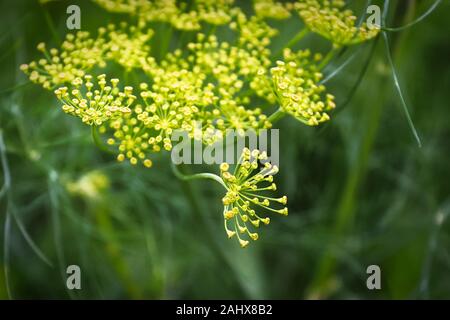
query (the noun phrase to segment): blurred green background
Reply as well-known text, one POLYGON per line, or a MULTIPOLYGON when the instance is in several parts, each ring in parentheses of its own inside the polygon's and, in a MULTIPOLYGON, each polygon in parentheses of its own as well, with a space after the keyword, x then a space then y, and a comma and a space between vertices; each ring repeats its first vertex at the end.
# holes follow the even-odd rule
MULTIPOLYGON (((159 155, 152 170, 120 163, 94 146, 88 128, 76 119, 63 113, 52 93, 28 82, 18 66, 39 57, 35 47, 42 40, 55 46, 65 33, 66 0, 41 4, 35 0, 1 1, 0 8, 0 125, 1 184, 6 186, 0 200, 0 298, 87 298, 203 299, 224 298, 269 298, 276 299, 339 298, 404 299, 450 298, 450 165, 450 109, 450 38, 450 1, 446 0, 423 22, 402 32, 390 34, 394 60, 412 117, 424 145, 419 149, 411 133, 391 76, 383 39, 347 51, 324 71, 327 75, 356 51, 356 56, 347 67, 328 83, 329 91, 337 96, 337 109, 328 125, 311 129, 287 117, 280 122, 281 164, 277 182, 280 194, 289 195, 289 217, 274 217, 271 224, 261 232, 261 239, 243 250, 223 232, 220 186, 208 181, 181 182, 170 172, 168 155, 159 155), (66 266, 79 264, 82 274, 82 290, 66 290, 66 266), (373 264, 381 266, 382 289, 370 291, 366 286, 366 267, 373 264), (367 64, 367 71, 361 80, 361 72, 367 64)), ((392 0, 388 25, 403 25, 426 11, 434 1, 392 0)), ((109 14, 88 1, 77 1, 82 10, 82 29, 93 30, 109 22, 127 20, 126 16, 109 14)), ((295 18, 285 22, 272 23, 282 31, 273 45, 279 47, 294 35, 302 24, 295 18)), ((322 51, 326 43, 317 36, 311 35, 297 47, 322 51)), ((352 1, 360 9, 365 1, 352 1)))

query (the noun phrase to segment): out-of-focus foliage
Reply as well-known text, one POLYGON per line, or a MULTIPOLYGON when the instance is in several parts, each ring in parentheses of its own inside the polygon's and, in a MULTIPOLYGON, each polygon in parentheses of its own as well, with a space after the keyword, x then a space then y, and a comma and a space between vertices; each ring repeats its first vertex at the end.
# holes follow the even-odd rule
MULTIPOLYGON (((224 191, 210 182, 181 182, 170 172, 168 154, 154 154, 152 170, 116 162, 115 157, 93 147, 89 130, 80 122, 62 113, 53 94, 31 84, 19 69, 20 64, 36 59, 35 46, 42 41, 58 45, 65 34, 66 1, 39 2, 22 0, 1 4, 0 35, 0 127, 1 185, 0 213, 2 254, 0 258, 0 298, 361 298, 448 298, 450 294, 448 219, 450 204, 448 180, 449 134, 448 88, 450 84, 448 21, 449 3, 445 1, 423 22, 392 36, 393 55, 415 124, 423 140, 423 148, 418 148, 411 135, 395 90, 382 41, 376 41, 343 51, 324 71, 325 78, 349 57, 355 56, 344 69, 326 84, 336 97, 332 122, 312 129, 284 118, 279 124, 281 148, 278 190, 289 197, 289 218, 271 222, 263 237, 244 250, 223 238, 221 200, 224 191), (66 266, 78 264, 82 271, 82 291, 66 291, 66 266), (382 291, 369 291, 366 287, 366 266, 378 264, 382 271, 382 291), (358 77, 367 60, 368 68, 363 78, 358 77)), ((402 25, 424 12, 434 1, 409 1, 393 0, 390 7, 389 25, 402 25)), ((134 19, 124 15, 111 15, 89 1, 81 1, 83 30, 94 31, 106 23, 134 19)), ((284 21, 273 20, 269 24, 281 34, 272 44, 274 51, 290 40, 303 25, 293 16, 284 21)), ((328 44, 318 36, 309 34, 301 44, 325 53, 328 44)), ((156 28, 151 40, 151 48, 165 47, 165 30, 156 28)), ((186 41, 193 33, 173 30, 171 42, 186 41)), ((217 32, 225 38, 229 35, 218 25, 217 32)), ((353 1, 357 13, 364 3, 353 1)), ((286 18, 282 7, 273 13, 286 18)), ((120 65, 111 67, 112 75, 120 69, 120 65)), ((192 167, 185 170, 198 171, 202 168, 192 167)))

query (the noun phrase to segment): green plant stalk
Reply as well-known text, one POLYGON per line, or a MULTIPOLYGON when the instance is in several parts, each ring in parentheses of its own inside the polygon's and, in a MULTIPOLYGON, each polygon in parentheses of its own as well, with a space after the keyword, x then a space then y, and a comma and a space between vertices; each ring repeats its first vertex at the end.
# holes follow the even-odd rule
POLYGON ((442 1, 443 0, 436 0, 430 8, 423 14, 411 22, 399 27, 388 27, 384 26, 380 29, 384 31, 396 32, 404 30, 409 28, 421 22, 422 21, 435 10, 442 1))
POLYGON ((96 221, 99 227, 99 229, 103 234, 107 240, 105 244, 106 251, 113 266, 113 267, 123 284, 125 289, 131 298, 136 299, 142 299, 142 294, 139 288, 134 281, 130 272, 128 264, 124 259, 120 251, 120 245, 115 234, 114 227, 110 217, 110 214, 107 210, 107 204, 100 202, 98 203, 90 203, 93 207, 92 212, 95 212, 96 221))
POLYGON ((108 153, 112 154, 116 154, 116 152, 115 152, 109 148, 103 143, 99 135, 97 130, 97 126, 93 125, 91 127, 91 134, 94 142, 97 147, 101 150, 108 153))
POLYGON ((306 28, 304 28, 298 32, 289 42, 275 53, 275 56, 279 56, 283 51, 286 48, 290 48, 305 37, 309 32, 310 31, 306 28))
POLYGON ((268 117, 268 121, 273 124, 275 123, 284 117, 287 114, 280 108, 279 107, 273 114, 268 117))
MULTIPOLYGON (((332 235, 330 242, 318 264, 317 271, 307 291, 307 298, 319 299, 326 297, 330 292, 330 286, 333 275, 338 262, 333 248, 343 245, 343 236, 350 230, 355 217, 356 198, 359 184, 361 183, 367 170, 367 166, 376 136, 383 108, 386 103, 383 96, 374 105, 366 116, 367 121, 365 125, 364 137, 359 147, 359 153, 351 165, 351 170, 348 175, 336 213, 335 222, 332 235)), ((383 80, 378 82, 381 86, 388 81, 384 76, 383 80)))
POLYGON ((186 181, 201 179, 207 179, 216 181, 226 189, 228 189, 222 179, 218 176, 214 174, 210 173, 202 173, 190 175, 185 175, 179 171, 179 170, 173 162, 171 162, 171 164, 172 170, 175 176, 181 180, 186 181))
POLYGON ((310 31, 306 28, 304 28, 296 34, 286 45, 285 48, 290 48, 305 37, 309 32, 310 31))
POLYGON ((319 70, 321 70, 326 67, 336 54, 338 52, 340 48, 338 47, 333 46, 332 48, 326 55, 318 66, 319 70))
POLYGON ((169 50, 172 36, 173 30, 173 28, 171 24, 168 24, 163 33, 163 38, 161 42, 160 50, 159 55, 160 53, 160 59, 162 59, 165 57, 169 50))
POLYGON ((194 180, 201 179, 211 179, 218 182, 222 185, 223 182, 216 181, 218 177, 221 181, 221 178, 213 174, 198 174, 190 175, 186 174, 180 170, 172 163, 172 172, 181 180, 182 188, 191 207, 192 213, 199 223, 199 227, 206 231, 206 233, 214 250, 213 251, 217 258, 226 269, 222 270, 223 273, 234 276, 236 282, 242 286, 242 290, 245 291, 245 287, 239 279, 240 275, 237 273, 235 257, 232 252, 230 252, 224 248, 214 235, 213 229, 209 224, 209 220, 205 219, 205 209, 199 200, 201 196, 195 186, 190 183, 194 180))
POLYGON ((61 43, 61 40, 57 31, 55 25, 49 12, 46 7, 45 9, 43 5, 42 4, 41 8, 43 12, 44 17, 55 43, 61 43))
MULTIPOLYGON (((57 259, 57 267, 59 271, 62 281, 66 281, 66 276, 65 270, 68 264, 65 257, 63 236, 61 226, 61 210, 60 201, 57 188, 58 188, 58 173, 53 169, 48 171, 48 177, 47 182, 51 208, 51 218, 53 229, 53 240, 55 247, 57 259)), ((71 299, 76 299, 77 293, 72 290, 66 289, 66 292, 71 299)))
POLYGON ((5 269, 4 271, 4 266, 0 264, 0 298, 1 300, 5 300, 9 298, 8 297, 6 290, 6 280, 4 279, 5 269))
MULTIPOLYGON (((359 151, 348 177, 337 209, 336 216, 331 243, 325 251, 318 263, 317 270, 306 292, 306 297, 316 299, 326 297, 331 291, 330 285, 334 275, 338 262, 337 258, 333 251, 333 247, 342 245, 344 236, 351 228, 356 214, 355 210, 357 193, 359 184, 363 181, 372 149, 374 144, 385 102, 385 97, 379 97, 379 101, 375 103, 373 108, 369 108, 370 112, 367 116, 368 122, 365 128, 365 134, 360 146, 359 151)), ((380 92, 384 92, 389 84, 387 75, 382 75, 379 80, 380 92)), ((400 44, 407 33, 405 33, 396 41, 395 52, 396 56, 398 56, 400 44)), ((414 6, 410 6, 404 18, 407 19, 413 15, 414 6)))
POLYGON ((398 93, 406 118, 411 130, 414 137, 417 142, 419 148, 422 148, 422 143, 418 133, 415 127, 407 106, 398 78, 393 61, 391 55, 390 50, 389 39, 387 33, 383 30, 382 35, 385 41, 386 49, 388 54, 387 55, 392 74, 393 80, 398 93))
POLYGON ((4 265, 3 268, 5 295, 8 299, 12 300, 13 298, 11 287, 9 280, 10 276, 10 245, 11 223, 11 219, 9 211, 7 211, 3 230, 4 234, 3 241, 3 261, 4 265))

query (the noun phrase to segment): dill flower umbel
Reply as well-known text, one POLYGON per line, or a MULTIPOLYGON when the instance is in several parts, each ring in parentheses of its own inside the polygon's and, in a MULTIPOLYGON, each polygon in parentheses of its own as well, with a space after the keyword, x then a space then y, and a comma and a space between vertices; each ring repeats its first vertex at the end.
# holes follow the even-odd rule
POLYGON ((45 56, 36 62, 34 61, 29 64, 25 64, 21 66, 21 70, 27 74, 32 82, 42 85, 46 89, 52 89, 59 85, 70 82, 77 77, 83 77, 85 73, 95 66, 104 67, 106 63, 104 58, 104 54, 108 47, 104 38, 103 39, 104 32, 99 32, 99 36, 95 39, 91 37, 90 33, 86 31, 80 31, 74 34, 68 34, 60 49, 53 48, 48 50, 45 43, 40 43, 36 48, 45 56))
POLYGON ((289 18, 291 15, 290 10, 293 4, 289 3, 285 3, 274 0, 253 0, 253 5, 255 12, 256 16, 260 18, 269 18, 273 19, 282 20, 289 18))
POLYGON ((345 8, 345 0, 303 0, 296 3, 296 7, 300 16, 311 31, 319 34, 332 42, 337 47, 357 44, 368 40, 375 37, 379 33, 380 29, 376 28, 371 29, 367 27, 366 23, 362 23, 359 27, 357 24, 357 19, 352 10, 345 8))
POLYGON ((110 182, 107 175, 99 171, 91 171, 81 176, 78 180, 72 181, 66 181, 66 187, 69 193, 80 196, 84 198, 94 200, 99 199, 104 191, 109 188, 110 182))
POLYGON ((193 129, 191 125, 194 116, 199 110, 197 106, 201 104, 200 97, 197 93, 197 86, 193 86, 191 82, 184 79, 184 75, 189 76, 187 71, 181 72, 168 73, 166 76, 169 81, 165 82, 160 85, 155 83, 152 87, 152 90, 148 90, 148 84, 141 84, 141 91, 140 95, 145 104, 145 109, 137 110, 138 118, 143 120, 145 125, 155 131, 155 139, 148 142, 158 149, 161 143, 168 152, 172 149, 171 138, 173 131, 178 129, 190 132, 193 129))
POLYGON ((230 24, 230 28, 238 32, 239 34, 239 42, 240 46, 250 50, 256 50, 259 54, 268 55, 271 53, 267 48, 270 44, 273 37, 278 34, 278 30, 272 27, 264 20, 256 16, 249 17, 241 11, 237 10, 235 21, 230 24))
POLYGON ((126 23, 122 23, 118 28, 113 24, 109 24, 105 32, 107 36, 108 50, 105 51, 105 57, 109 60, 115 61, 124 67, 128 71, 134 68, 140 68, 142 61, 147 58, 151 49, 148 43, 154 33, 152 29, 144 29, 132 25, 128 26, 126 23))
MULTIPOLYGON (((127 13, 138 17, 134 24, 121 23, 99 28, 96 35, 83 31, 68 35, 60 48, 47 50, 45 43, 37 46, 45 58, 21 67, 32 81, 40 84, 47 89, 59 88, 54 92, 61 101, 65 112, 78 117, 88 125, 103 126, 99 132, 108 143, 119 148, 119 160, 129 159, 133 165, 143 158, 147 167, 151 162, 146 153, 172 149, 171 138, 173 132, 179 129, 187 131, 190 137, 209 145, 225 137, 230 128, 241 134, 250 129, 257 131, 272 127, 272 118, 264 111, 268 104, 276 106, 285 114, 290 114, 305 124, 313 126, 329 120, 329 111, 335 107, 334 98, 319 81, 322 77, 319 66, 320 56, 307 50, 295 52, 285 48, 282 58, 274 64, 270 44, 279 31, 268 24, 267 19, 287 19, 294 7, 303 12, 305 0, 297 4, 255 0, 253 4, 255 14, 249 14, 230 0, 197 0, 188 5, 172 0, 157 1, 137 0, 93 0, 110 11, 127 13), (149 23, 165 22, 180 30, 199 30, 203 23, 218 25, 227 24, 235 39, 231 41, 225 41, 214 34, 214 26, 208 35, 198 31, 195 39, 172 51, 168 49, 163 55, 154 56, 150 41, 154 33, 149 23), (94 82, 87 72, 95 74, 98 68, 106 68, 109 62, 116 62, 127 72, 142 70, 145 77, 138 94, 134 95, 132 87, 127 85, 122 92, 117 86, 119 79, 112 79, 108 84, 105 75, 100 75, 94 82)), ((327 7, 340 7, 339 1, 325 1, 320 3, 327 7)))
POLYGON ((132 93, 133 89, 127 86, 122 92, 117 86, 119 79, 111 79, 109 86, 104 75, 97 76, 97 85, 94 85, 92 76, 87 75, 83 78, 76 78, 71 82, 73 89, 69 90, 66 86, 55 90, 56 97, 63 103, 62 110, 67 113, 81 118, 84 123, 91 125, 100 125, 110 119, 118 118, 131 112, 130 106, 132 105, 136 98, 132 93))
POLYGON ((222 163, 220 167, 221 175, 227 189, 227 192, 222 201, 224 205, 224 223, 225 229, 229 238, 236 236, 241 246, 246 247, 249 243, 248 239, 256 241, 259 237, 258 233, 252 230, 259 227, 261 223, 265 225, 270 223, 270 217, 262 217, 256 212, 260 210, 272 212, 283 215, 288 215, 287 202, 287 197, 285 196, 278 198, 271 197, 264 195, 264 192, 276 191, 276 185, 273 181, 273 176, 278 173, 278 168, 268 162, 264 162, 262 169, 260 169, 261 163, 267 159, 267 154, 256 149, 252 151, 245 147, 238 163, 234 169, 233 173, 230 173, 230 167, 228 163, 222 163), (280 208, 272 207, 275 204, 280 208))
POLYGON ((221 101, 221 113, 223 116, 219 118, 216 122, 216 127, 224 132, 229 129, 235 129, 239 135, 243 135, 246 130, 252 129, 257 132, 260 129, 267 129, 271 127, 271 123, 267 120, 267 116, 262 113, 261 109, 257 108, 252 110, 246 109, 242 106, 237 106, 234 101, 228 101, 224 100, 226 101, 221 101))
POLYGON ((276 94, 280 103, 281 110, 293 116, 300 121, 311 126, 315 126, 330 119, 327 111, 331 110, 335 108, 334 97, 330 94, 326 94, 324 100, 322 97, 325 91, 325 86, 318 83, 322 77, 316 66, 311 60, 311 53, 307 50, 294 53, 289 49, 284 49, 284 55, 285 61, 278 61, 277 66, 271 69, 272 78, 276 94))
POLYGON ((154 164, 150 158, 150 152, 160 152, 160 147, 153 142, 161 142, 163 138, 152 137, 149 128, 147 128, 139 116, 139 112, 142 108, 138 104, 133 112, 117 119, 113 121, 109 122, 109 127, 104 126, 100 127, 100 132, 103 134, 110 134, 112 129, 112 136, 107 139, 107 144, 116 147, 119 153, 117 156, 117 161, 122 162, 127 159, 131 165, 137 165, 140 161, 145 167, 150 168, 154 164))
POLYGON ((201 0, 193 1, 192 5, 174 0, 161 0, 157 1, 139 0, 92 0, 96 3, 109 11, 119 13, 126 13, 134 16, 138 16, 141 22, 164 22, 169 23, 175 28, 181 30, 200 30, 202 21, 215 25, 222 25, 228 23, 231 18, 231 6, 235 0, 201 0))
POLYGON ((80 31, 73 34, 68 34, 60 49, 53 48, 49 50, 43 42, 38 45, 38 50, 42 53, 44 57, 38 60, 21 66, 21 70, 27 74, 32 82, 42 85, 46 89, 52 89, 60 85, 69 83, 76 78, 80 78, 95 67, 103 68, 107 66, 107 61, 114 61, 121 65, 128 71, 134 68, 142 68, 142 63, 148 56, 151 48, 148 43, 154 33, 152 29, 143 29, 137 26, 130 26, 125 23, 121 23, 118 27, 112 24, 99 28, 95 39, 88 31, 80 31))

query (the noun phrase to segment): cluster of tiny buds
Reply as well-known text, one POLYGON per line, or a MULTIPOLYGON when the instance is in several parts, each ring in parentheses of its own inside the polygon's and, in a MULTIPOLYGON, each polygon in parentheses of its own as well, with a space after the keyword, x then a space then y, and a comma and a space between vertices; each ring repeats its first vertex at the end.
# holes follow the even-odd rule
POLYGON ((119 79, 111 79, 110 85, 107 84, 106 75, 98 75, 95 85, 91 75, 86 75, 82 78, 76 78, 71 82, 72 88, 70 91, 67 87, 61 87, 55 90, 55 94, 59 100, 63 103, 62 110, 67 113, 81 118, 83 122, 87 124, 100 126, 105 122, 109 120, 121 117, 126 114, 132 113, 130 107, 137 98, 132 93, 134 88, 126 86, 122 92, 118 87, 119 79))
POLYGON ((308 70, 308 66, 300 65, 293 61, 286 63, 283 61, 277 61, 277 67, 272 68, 271 71, 274 87, 280 102, 280 108, 285 112, 292 115, 300 121, 308 125, 313 126, 319 125, 320 123, 328 121, 330 118, 326 111, 334 109, 335 105, 334 100, 334 96, 330 94, 325 94, 325 101, 322 100, 322 94, 325 90, 324 85, 318 85, 318 82, 322 76, 322 74, 313 70, 308 70))
POLYGON ((155 1, 141 0, 92 0, 106 9, 113 12, 127 13, 138 17, 142 23, 153 22, 162 22, 171 24, 176 29, 189 31, 201 29, 203 21, 214 25, 224 25, 230 21, 232 12, 231 7, 234 0, 201 0, 193 1, 191 5, 187 6, 186 3, 181 2, 181 4, 174 0, 155 1))
POLYGON ((374 37, 379 33, 380 29, 376 28, 369 29, 365 22, 358 26, 356 25, 357 21, 356 17, 350 9, 345 9, 346 2, 342 0, 305 0, 296 2, 296 7, 300 16, 311 31, 316 33, 331 41, 337 47, 357 44, 368 40, 374 37))

